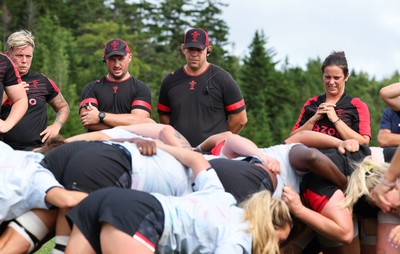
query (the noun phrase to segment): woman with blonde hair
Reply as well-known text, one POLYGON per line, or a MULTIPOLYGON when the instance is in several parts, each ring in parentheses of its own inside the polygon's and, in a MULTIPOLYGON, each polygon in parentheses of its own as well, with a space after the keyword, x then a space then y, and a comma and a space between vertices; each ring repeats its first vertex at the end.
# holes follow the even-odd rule
MULTIPOLYGON (((392 204, 392 207, 397 207, 400 201, 399 184, 396 180, 389 183, 385 180, 384 176, 388 170, 390 164, 384 162, 380 162, 368 156, 360 163, 356 165, 356 167, 349 180, 348 187, 345 194, 346 196, 342 206, 344 206, 352 208, 361 197, 365 195, 370 202, 375 205, 381 205, 378 203, 374 202, 375 200, 372 195, 372 190, 383 182, 383 185, 391 185, 391 189, 384 194, 385 199, 392 204)), ((379 211, 377 221, 378 222, 377 229, 376 253, 384 253, 389 254, 394 253, 398 253, 398 249, 400 244, 400 240, 398 238, 394 239, 390 233, 396 226, 400 224, 400 212, 398 208, 393 208, 390 213, 379 211)))
POLYGON ((232 195, 225 191, 214 170, 209 163, 202 155, 187 149, 172 147, 167 145, 157 144, 163 149, 175 156, 193 170, 195 192, 181 197, 172 197, 154 193, 151 194, 133 190, 110 188, 99 190, 93 193, 68 214, 68 219, 74 223, 70 240, 67 246, 66 253, 179 253, 276 253, 280 253, 278 243, 286 239, 289 234, 292 225, 292 221, 288 207, 282 200, 272 198, 270 191, 265 191, 252 195, 240 208, 232 195))
POLYGON ((253 247, 252 249, 252 253, 279 253, 279 247, 275 239, 280 239, 284 240, 284 235, 280 236, 275 235, 283 232, 278 230, 287 227, 288 223, 292 228, 292 223, 290 218, 289 210, 285 203, 278 199, 272 198, 270 191, 265 190, 254 194, 248 199, 241 204, 241 206, 244 210, 244 216, 245 220, 249 221, 251 225, 250 228, 253 237, 252 242, 253 247), (266 209, 267 206, 270 209, 266 209))

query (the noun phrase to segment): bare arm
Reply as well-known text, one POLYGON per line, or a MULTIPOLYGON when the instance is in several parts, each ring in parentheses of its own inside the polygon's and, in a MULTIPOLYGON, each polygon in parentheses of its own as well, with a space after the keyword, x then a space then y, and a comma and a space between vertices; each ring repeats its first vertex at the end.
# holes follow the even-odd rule
POLYGON ((385 147, 398 146, 400 143, 400 134, 396 134, 387 129, 380 129, 378 132, 378 143, 380 147, 385 147))
POLYGON ((124 126, 120 126, 117 128, 121 128, 133 133, 146 137, 150 137, 154 139, 158 139, 169 145, 179 147, 183 147, 188 149, 192 149, 190 144, 185 137, 171 126, 169 125, 155 123, 154 121, 151 123, 147 123, 132 125, 124 126))
POLYGON ((287 139, 285 141, 286 144, 297 143, 302 143, 308 146, 318 148, 338 148, 339 152, 344 153, 346 149, 351 152, 355 152, 359 150, 359 144, 357 140, 352 139, 346 140, 342 140, 335 137, 318 132, 312 131, 303 131, 291 136, 287 139))
POLYGON ((396 183, 400 175, 400 145, 396 151, 393 157, 389 167, 381 181, 371 192, 371 196, 375 204, 381 208, 385 213, 391 210, 392 204, 384 195, 388 192, 394 188, 398 188, 396 183))
POLYGON ((279 161, 272 157, 267 156, 263 154, 255 143, 250 140, 246 138, 236 134, 232 134, 227 137, 224 145, 221 150, 222 154, 229 158, 233 158, 241 156, 256 156, 261 159, 265 166, 273 172, 278 174, 281 170, 279 161))
POLYGON ((318 120, 319 121, 324 115, 324 113, 321 113, 320 110, 317 109, 317 112, 305 123, 297 129, 291 132, 290 135, 291 136, 297 133, 304 131, 311 131, 318 120))
POLYGON ((84 133, 73 136, 66 139, 65 138, 65 142, 70 142, 84 140, 88 141, 105 140, 111 140, 111 137, 100 131, 94 131, 92 132, 84 133))
POLYGON ((362 135, 358 133, 348 126, 347 124, 340 120, 341 121, 338 121, 336 125, 335 124, 336 129, 340 135, 343 139, 343 140, 352 139, 356 139, 360 144, 364 144, 368 145, 370 141, 370 137, 366 135, 362 135))
POLYGON ((54 124, 58 123, 60 125, 64 124, 68 119, 70 114, 70 110, 69 106, 67 102, 61 93, 58 94, 58 95, 49 101, 49 103, 56 113, 56 118, 54 124))
MULTIPOLYGON (((171 126, 162 124, 158 124, 153 121, 154 120, 148 119, 152 121, 151 123, 147 123, 137 124, 125 126, 119 126, 115 128, 123 129, 132 133, 145 137, 149 137, 154 139, 158 139, 167 144, 178 147, 183 147, 189 149, 191 149, 189 142, 177 131, 171 126)), ((92 131, 94 132, 85 133, 74 136, 67 139, 66 138, 66 142, 70 142, 80 140, 88 140, 86 141, 95 140, 112 140, 112 137, 109 136, 101 131, 92 131)), ((132 141, 131 138, 124 139, 122 138, 115 141, 132 141)))
POLYGON ((305 131, 312 131, 312 130, 314 126, 317 121, 314 120, 314 116, 317 116, 315 115, 311 118, 304 124, 297 129, 291 132, 290 135, 291 136, 300 132, 305 131))
POLYGON ((381 89, 379 93, 380 96, 386 105, 395 111, 400 111, 400 82, 399 82, 388 85, 382 88, 381 89))
POLYGON ((196 148, 197 151, 204 152, 210 152, 216 145, 225 140, 230 136, 233 135, 232 132, 228 131, 220 133, 216 134, 215 134, 209 137, 205 140, 197 147, 196 148))
POLYGON ((11 111, 9 115, 6 120, 0 120, 0 133, 5 133, 9 131, 14 125, 18 123, 19 120, 23 117, 27 110, 28 106, 28 102, 26 93, 24 88, 23 85, 17 84, 18 85, 7 86, 5 87, 5 91, 8 97, 11 101, 13 104, 11 111))
POLYGON ((170 123, 170 115, 165 115, 159 114, 159 119, 160 123, 169 125, 170 123))
POLYGON ((130 114, 119 114, 107 113, 106 111, 106 116, 104 119, 104 123, 109 126, 113 127, 127 125, 135 124, 139 123, 154 122, 152 121, 154 120, 150 119, 150 115, 147 111, 140 109, 133 109, 130 114))
POLYGON ((43 142, 47 140, 47 139, 55 136, 58 135, 63 125, 67 120, 69 116, 70 112, 70 109, 68 104, 65 99, 60 92, 59 94, 49 101, 49 103, 56 113, 56 117, 55 120, 52 125, 49 126, 44 130, 40 133, 40 136, 43 136, 42 141, 43 142))
POLYGON ((327 179, 333 183, 338 186, 343 190, 345 190, 347 185, 347 179, 345 176, 329 158, 318 150, 317 149, 308 147, 304 145, 297 145, 292 147, 289 153, 289 162, 296 170, 306 172, 312 172, 327 179))
POLYGON ((58 187, 54 187, 49 190, 46 194, 46 202, 55 206, 59 208, 70 208, 75 206, 89 194, 83 192, 77 191, 71 191, 58 187))
POLYGON ((299 132, 306 130, 312 130, 317 121, 321 119, 325 116, 334 124, 337 131, 340 135, 343 140, 351 139, 355 139, 361 144, 366 144, 368 145, 370 141, 370 137, 367 135, 361 135, 355 131, 341 120, 337 115, 335 109, 336 105, 328 103, 321 103, 317 109, 316 113, 303 125, 294 131, 292 131, 290 135, 293 135, 299 132))
POLYGON ((80 112, 81 120, 82 125, 86 128, 92 130, 101 130, 110 128, 118 126, 128 125, 140 123, 145 123, 153 120, 150 119, 150 115, 147 111, 140 109, 135 109, 130 112, 132 113, 124 114, 117 114, 105 112, 106 116, 103 120, 103 123, 100 123, 99 110, 95 107, 90 104, 86 108, 82 108, 80 112))
POLYGON ((306 207, 301 203, 299 195, 290 186, 285 186, 282 198, 288 205, 292 214, 316 231, 328 238, 345 243, 350 243, 353 239, 354 231, 351 211, 347 208, 340 208, 339 203, 344 200, 344 196, 343 191, 337 190, 321 211, 321 214, 306 207))
POLYGON ((246 110, 242 110, 241 112, 234 114, 230 114, 229 116, 228 127, 229 131, 230 131, 235 134, 238 134, 247 122, 247 115, 246 110))

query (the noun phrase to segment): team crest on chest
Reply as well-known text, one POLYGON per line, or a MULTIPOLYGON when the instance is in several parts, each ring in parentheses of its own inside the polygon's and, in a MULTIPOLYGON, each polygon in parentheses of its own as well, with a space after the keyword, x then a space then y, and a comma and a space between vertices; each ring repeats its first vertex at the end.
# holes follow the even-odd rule
POLYGON ((116 94, 119 87, 117 86, 113 86, 113 93, 116 94))
POLYGON ((34 88, 38 88, 37 87, 39 80, 33 80, 32 83, 34 88))
POLYGON ((190 88, 188 89, 192 90, 195 90, 195 86, 197 83, 193 80, 189 82, 190 88))
POLYGON ((344 110, 343 109, 339 109, 335 111, 337 112, 336 113, 339 118, 343 118, 342 117, 344 113, 344 110))

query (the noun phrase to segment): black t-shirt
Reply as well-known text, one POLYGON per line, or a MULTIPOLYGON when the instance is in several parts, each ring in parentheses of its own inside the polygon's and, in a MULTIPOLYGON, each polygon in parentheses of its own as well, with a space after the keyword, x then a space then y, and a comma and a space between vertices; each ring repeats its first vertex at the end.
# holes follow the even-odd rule
POLYGON ((216 172, 221 182, 225 189, 225 191, 230 193, 234 196, 238 203, 240 203, 253 194, 261 190, 267 189, 274 193, 272 182, 270 177, 268 173, 262 168, 252 163, 245 161, 234 160, 219 158, 221 159, 213 159, 209 161, 211 165, 216 172))
POLYGON ((101 188, 110 187, 131 188, 131 160, 124 151, 114 145, 98 141, 75 141, 58 147, 46 155, 41 164, 52 172, 57 180, 67 189, 78 190, 86 192, 91 192, 101 188))
POLYGON ((243 97, 239 87, 230 74, 218 66, 211 65, 204 73, 197 76, 190 75, 184 71, 182 67, 173 72, 165 77, 161 85, 158 102, 158 113, 161 115, 170 115, 170 124, 184 136, 194 148, 211 135, 223 132, 228 130, 228 115, 237 113, 245 109, 245 105, 243 97))
POLYGON ((133 77, 129 77, 129 78, 120 82, 113 82, 104 77, 103 78, 88 83, 83 89, 81 93, 81 98, 80 107, 90 103, 100 111, 117 114, 128 114, 135 109, 141 109, 147 111, 150 115, 152 110, 151 97, 151 90, 144 82, 133 77))
MULTIPOLYGON (((4 87, 14 85, 22 82, 18 70, 12 62, 10 58, 5 55, 1 53, 0 54, 0 94, 3 94, 4 90, 4 87)), ((0 97, 0 105, 4 104, 2 103, 2 97, 0 97)))
MULTIPOLYGON (((28 110, 20 121, 8 132, 4 134, 3 141, 9 145, 14 149, 19 150, 31 150, 42 145, 40 133, 46 129, 48 124, 47 111, 47 102, 57 96, 60 92, 60 91, 56 84, 50 79, 44 75, 30 70, 29 72, 22 76, 22 80, 29 84, 29 90, 26 91, 28 99, 28 110)), ((11 111, 12 105, 11 101, 7 99, 2 107, 1 114, 1 119, 6 119, 11 111)))

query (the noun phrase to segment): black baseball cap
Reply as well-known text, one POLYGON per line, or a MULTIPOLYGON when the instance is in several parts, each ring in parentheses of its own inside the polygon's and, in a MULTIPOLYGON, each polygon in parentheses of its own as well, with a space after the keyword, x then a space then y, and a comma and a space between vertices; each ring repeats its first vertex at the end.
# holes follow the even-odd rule
POLYGON ((104 50, 103 61, 105 61, 110 57, 116 55, 122 56, 126 56, 129 52, 130 54, 130 50, 128 45, 124 40, 117 38, 118 39, 113 39, 108 41, 105 46, 104 50))
POLYGON ((184 49, 191 48, 196 48, 204 50, 205 48, 209 46, 209 40, 208 35, 206 31, 200 28, 195 28, 187 31, 184 38, 184 49))

